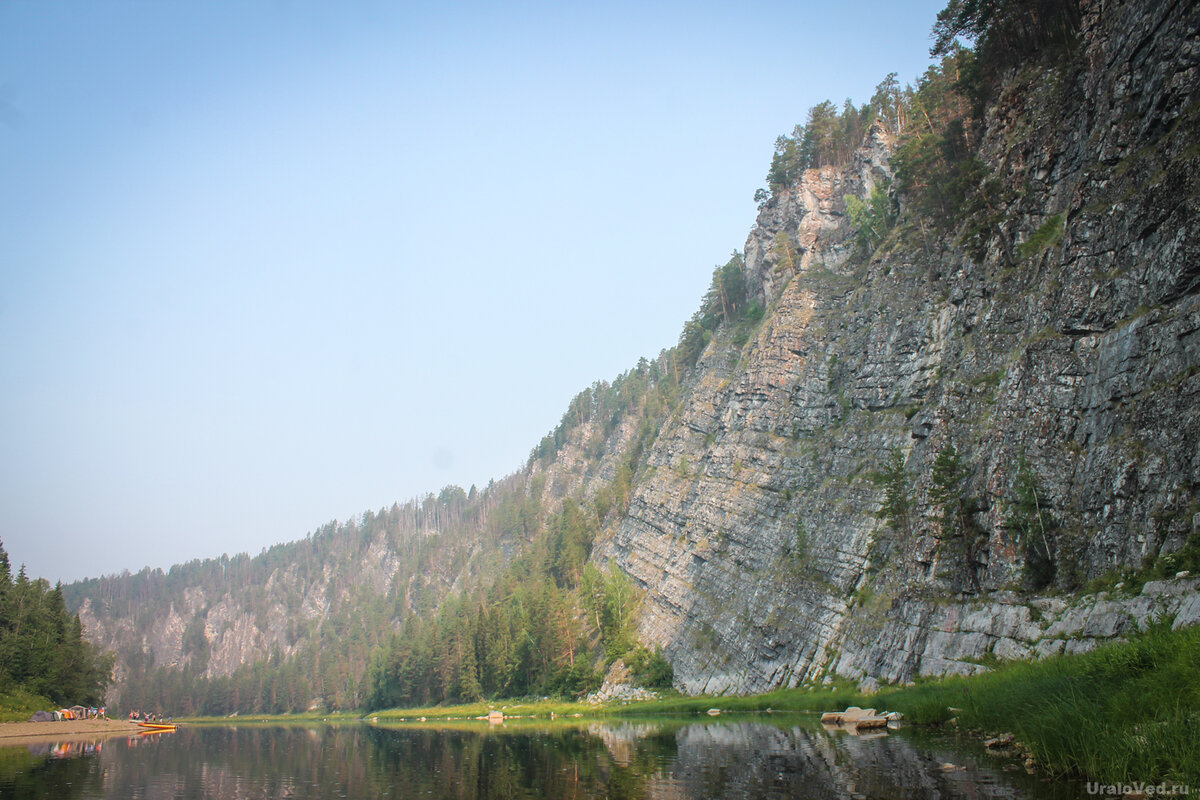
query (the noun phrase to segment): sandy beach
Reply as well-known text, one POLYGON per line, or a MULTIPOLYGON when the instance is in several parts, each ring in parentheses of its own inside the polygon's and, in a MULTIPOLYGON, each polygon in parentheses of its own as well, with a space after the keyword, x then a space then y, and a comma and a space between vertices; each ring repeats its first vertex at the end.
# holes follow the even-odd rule
POLYGON ((87 719, 44 722, 12 722, 0 723, 0 746, 11 746, 43 741, 60 741, 103 738, 116 735, 138 733, 140 729, 133 723, 126 720, 100 719, 87 719))

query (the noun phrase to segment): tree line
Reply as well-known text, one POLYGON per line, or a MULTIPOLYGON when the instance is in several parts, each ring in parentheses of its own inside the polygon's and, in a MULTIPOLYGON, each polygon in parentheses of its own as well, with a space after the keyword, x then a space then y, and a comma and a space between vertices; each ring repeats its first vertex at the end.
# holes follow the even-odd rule
POLYGON ((51 587, 45 579, 30 579, 22 565, 14 579, 8 555, 0 542, 0 694, 20 690, 46 698, 58 705, 77 704, 92 706, 101 704, 110 679, 113 661, 111 654, 102 652, 85 639, 79 617, 67 610, 61 586, 51 587))
POLYGON ((605 667, 620 657, 626 659, 639 683, 656 686, 670 685, 673 671, 661 655, 637 646, 632 627, 638 596, 630 579, 614 567, 602 572, 589 559, 600 521, 595 506, 567 498, 558 512, 547 517, 529 546, 494 583, 446 600, 433 616, 409 615, 388 647, 378 650, 371 663, 364 706, 369 709, 475 701, 487 697, 516 697, 536 695, 577 696, 599 686, 605 667))
MULTIPOLYGON (((616 429, 628 421, 635 427, 609 479, 590 496, 568 496, 555 505, 539 479, 530 480, 528 492, 509 500, 507 517, 521 520, 519 549, 500 576, 444 600, 434 614, 406 613, 388 644, 374 652, 364 688, 365 709, 475 701, 486 697, 577 696, 598 687, 608 666, 622 658, 640 685, 669 687, 674 673, 662 654, 637 645, 632 624, 639 597, 632 581, 615 567, 602 571, 591 559, 592 547, 602 527, 625 513, 649 448, 677 403, 681 381, 692 366, 679 345, 652 361, 645 359, 612 382, 598 382, 574 397, 558 426, 531 452, 529 466, 548 466, 568 441, 582 441, 588 458, 598 461, 616 429)), ((729 309, 742 298, 740 266, 724 306, 729 309)), ((705 306, 720 302, 712 290, 705 306)))
POLYGON ((945 234, 970 219, 966 239, 981 242, 991 233, 1001 233, 1001 245, 1010 256, 1011 247, 997 226, 996 211, 1002 204, 1000 181, 993 180, 977 153, 985 107, 996 98, 1004 80, 1019 67, 1067 62, 1077 53, 1081 15, 1078 0, 952 0, 937 16, 930 55, 938 59, 915 84, 901 86, 893 72, 877 85, 870 102, 857 106, 848 98, 840 108, 827 100, 809 109, 805 123, 795 126, 791 135, 778 136, 767 177, 768 189, 758 189, 754 199, 760 203, 793 186, 807 168, 848 165, 871 125, 879 121, 897 140, 892 159, 896 180, 894 190, 917 215, 924 231, 925 222, 945 234))
POLYGON ((760 189, 754 197, 760 202, 792 186, 806 169, 848 164, 873 123, 878 120, 897 136, 905 130, 909 117, 909 107, 915 91, 911 86, 900 87, 896 73, 890 73, 876 88, 870 102, 860 105, 847 98, 840 108, 828 99, 809 109, 805 123, 796 125, 790 135, 781 135, 776 139, 775 150, 766 179, 770 190, 760 189))

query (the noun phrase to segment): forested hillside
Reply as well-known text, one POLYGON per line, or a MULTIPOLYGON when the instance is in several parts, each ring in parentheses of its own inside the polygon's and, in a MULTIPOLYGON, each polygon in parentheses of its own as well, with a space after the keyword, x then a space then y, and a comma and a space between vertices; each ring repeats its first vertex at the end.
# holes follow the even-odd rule
POLYGON ((276 546, 255 557, 241 555, 179 565, 165 572, 154 570, 81 582, 64 588, 69 601, 80 609, 89 631, 116 654, 115 697, 121 704, 143 708, 171 708, 177 713, 230 713, 236 710, 281 711, 310 707, 354 708, 360 700, 361 683, 372 650, 388 638, 400 619, 433 613, 447 593, 502 565, 514 548, 537 524, 539 509, 525 496, 522 485, 510 479, 477 491, 448 487, 439 494, 382 509, 344 523, 330 523, 301 541, 276 546))
POLYGON ((1082 651, 1162 617, 1178 627, 1200 621, 1197 580, 1186 572, 1200 568, 1200 175, 1199 6, 1016 0, 987 4, 952 1, 935 22, 934 63, 913 87, 884 76, 868 103, 821 103, 776 144, 746 246, 713 270, 711 286, 673 348, 581 393, 519 472, 482 490, 457 489, 375 512, 263 553, 87 582, 64 589, 97 642, 117 652, 116 692, 123 703, 184 713, 378 707, 533 694, 580 694, 595 687, 620 660, 643 686, 672 682, 685 691, 749 691, 842 677, 872 683, 984 670, 992 660, 1082 651))

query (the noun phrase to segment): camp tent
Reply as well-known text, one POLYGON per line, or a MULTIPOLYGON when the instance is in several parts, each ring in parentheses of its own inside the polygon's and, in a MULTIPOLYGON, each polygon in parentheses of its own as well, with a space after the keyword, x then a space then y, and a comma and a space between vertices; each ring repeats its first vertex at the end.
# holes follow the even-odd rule
POLYGON ((56 715, 52 712, 39 710, 33 713, 29 719, 32 722, 56 721, 56 715))

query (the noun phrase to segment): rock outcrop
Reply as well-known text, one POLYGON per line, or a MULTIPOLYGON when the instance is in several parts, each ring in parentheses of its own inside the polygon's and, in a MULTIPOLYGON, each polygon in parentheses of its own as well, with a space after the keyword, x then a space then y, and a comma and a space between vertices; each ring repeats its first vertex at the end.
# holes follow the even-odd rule
POLYGON ((1020 593, 1025 556, 1003 524, 1023 458, 1036 481, 1041 513, 1057 524, 1045 545, 1055 555, 1058 588, 1076 588, 1112 570, 1166 560, 1200 534, 1200 149, 1200 7, 1187 3, 1090 4, 1076 66, 1028 70, 1012 78, 988 116, 980 154, 1000 188, 996 223, 972 245, 931 234, 906 215, 874 255, 854 254, 843 195, 864 195, 889 175, 890 142, 877 127, 849 168, 812 170, 766 202, 745 247, 748 290, 768 307, 757 334, 741 348, 721 334, 707 347, 678 410, 661 431, 626 516, 597 548, 598 558, 615 560, 645 591, 639 633, 665 649, 684 691, 753 691, 838 676, 892 681, 982 669, 981 661, 1081 650, 1162 617, 1195 620, 1196 581, 1152 583, 1133 597, 1034 598, 1020 593), (933 461, 951 443, 968 471, 974 544, 940 539, 929 496, 933 461), (903 454, 917 513, 903 526, 879 519, 884 490, 874 478, 896 448, 903 454))

